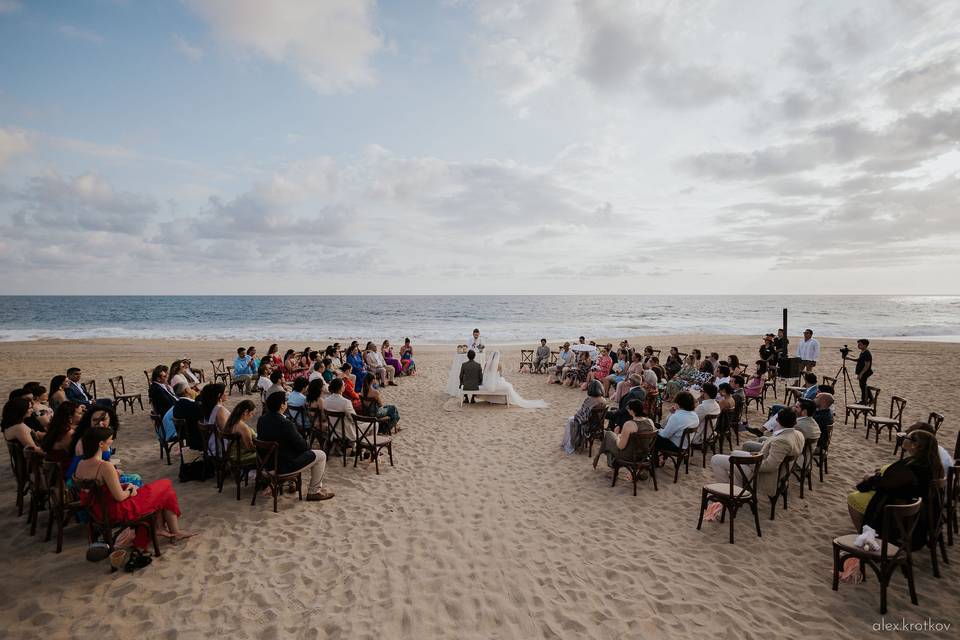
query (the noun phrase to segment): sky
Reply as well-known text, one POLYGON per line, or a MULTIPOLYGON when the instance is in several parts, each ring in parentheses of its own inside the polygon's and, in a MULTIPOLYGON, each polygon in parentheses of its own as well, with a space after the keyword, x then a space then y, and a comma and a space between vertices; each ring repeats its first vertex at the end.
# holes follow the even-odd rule
POLYGON ((0 1, 0 294, 546 294, 550 293, 733 294, 960 293, 960 3, 928 1, 765 2, 586 0, 169 0, 0 1))

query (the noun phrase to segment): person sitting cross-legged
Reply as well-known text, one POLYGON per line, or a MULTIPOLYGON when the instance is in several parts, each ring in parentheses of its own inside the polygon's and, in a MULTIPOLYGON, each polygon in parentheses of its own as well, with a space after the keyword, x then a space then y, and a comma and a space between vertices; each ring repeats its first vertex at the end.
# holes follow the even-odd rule
POLYGON ((551 351, 547 343, 546 339, 541 339, 540 344, 533 357, 533 364, 532 369, 534 373, 543 373, 548 364, 551 351))

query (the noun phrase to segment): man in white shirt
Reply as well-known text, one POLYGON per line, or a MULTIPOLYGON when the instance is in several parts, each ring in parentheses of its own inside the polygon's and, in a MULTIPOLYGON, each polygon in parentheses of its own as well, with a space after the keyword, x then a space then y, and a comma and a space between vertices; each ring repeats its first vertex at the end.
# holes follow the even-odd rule
POLYGON ((812 371, 819 357, 820 349, 819 341, 812 337, 813 333, 811 329, 806 329, 803 334, 803 339, 797 346, 796 356, 800 358, 803 371, 812 371))
POLYGON ((480 336, 480 332, 478 328, 475 328, 472 333, 472 335, 468 341, 467 346, 467 350, 473 350, 476 352, 483 352, 483 345, 480 336))
POLYGON ((720 405, 716 400, 718 393, 718 387, 712 383, 706 383, 701 387, 700 402, 694 410, 699 419, 699 427, 691 441, 695 444, 700 444, 704 438, 705 421, 708 416, 714 416, 715 418, 720 415, 721 411, 720 405))
MULTIPOLYGON (((356 413, 351 401, 342 395, 344 384, 342 378, 335 378, 330 382, 329 387, 330 394, 323 400, 324 408, 325 412, 338 412, 343 413, 347 416, 345 422, 345 435, 352 440, 356 438, 355 424, 350 416, 356 413)), ((330 419, 330 425, 332 426, 334 420, 330 419)))

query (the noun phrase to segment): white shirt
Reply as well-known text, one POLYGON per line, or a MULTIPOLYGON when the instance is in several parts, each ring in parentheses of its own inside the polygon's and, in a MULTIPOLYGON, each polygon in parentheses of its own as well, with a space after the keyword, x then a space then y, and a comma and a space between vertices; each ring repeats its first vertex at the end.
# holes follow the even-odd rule
POLYGON ((467 343, 468 348, 476 351, 479 347, 483 346, 482 340, 479 336, 475 338, 471 335, 467 343))
POLYGON ((708 398, 701 401, 694 411, 700 420, 699 428, 692 438, 692 442, 698 444, 703 440, 705 420, 707 416, 717 416, 722 412, 719 403, 714 399, 708 398))
POLYGON ((955 464, 953 459, 949 452, 942 446, 938 446, 939 454, 944 470, 945 475, 948 469, 955 464))
POLYGON ((322 378, 322 373, 319 371, 313 370, 308 378, 308 382, 312 382, 313 380, 322 378))
POLYGON ((819 342, 814 337, 809 340, 802 340, 798 343, 797 348, 796 355, 803 360, 810 361, 816 361, 819 359, 820 347, 819 342))

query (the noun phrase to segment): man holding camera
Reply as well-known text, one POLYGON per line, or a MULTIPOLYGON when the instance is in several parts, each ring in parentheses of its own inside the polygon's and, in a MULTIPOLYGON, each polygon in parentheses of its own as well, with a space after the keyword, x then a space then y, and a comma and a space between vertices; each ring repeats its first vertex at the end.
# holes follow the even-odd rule
POLYGON ((859 355, 855 358, 849 356, 849 349, 844 349, 845 353, 843 355, 845 360, 856 362, 855 374, 859 382, 861 393, 860 404, 870 404, 872 399, 869 395, 867 387, 869 378, 873 374, 872 363, 872 355, 868 348, 869 344, 869 340, 860 338, 857 342, 857 346, 860 351, 859 355))

